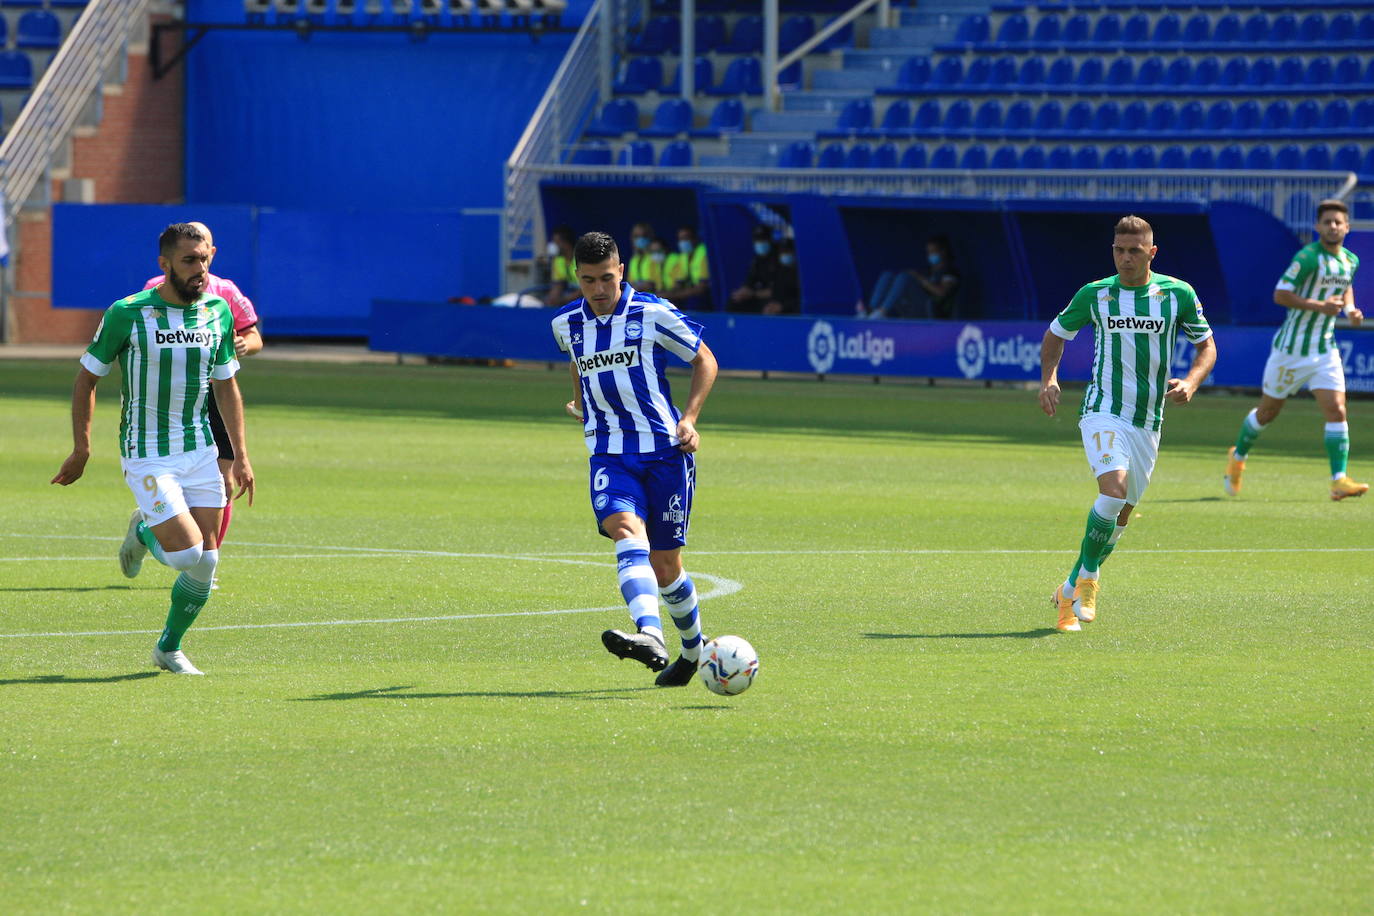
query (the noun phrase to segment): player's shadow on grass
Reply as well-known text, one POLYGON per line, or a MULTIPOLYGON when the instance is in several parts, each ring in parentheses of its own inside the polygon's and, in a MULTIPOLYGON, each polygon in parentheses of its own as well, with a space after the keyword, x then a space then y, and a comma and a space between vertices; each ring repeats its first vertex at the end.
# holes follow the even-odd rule
POLYGON ((876 633, 867 633, 861 634, 864 638, 875 639, 983 639, 1004 638, 1035 639, 1055 635, 1058 631, 1053 627, 1043 627, 1024 631, 973 633, 932 633, 926 634, 876 633))
POLYGON ((24 678, 6 679, 0 679, 0 685, 35 684, 88 684, 111 683, 146 679, 159 676, 157 671, 145 671, 134 673, 101 677, 70 677, 62 674, 42 675, 24 678))
POLYGON ((405 693, 397 692, 412 690, 416 685, 401 685, 359 691, 324 694, 307 697, 295 698, 295 701, 339 701, 365 699, 401 699, 482 698, 578 698, 612 700, 624 700, 630 698, 607 695, 612 694, 651 691, 659 688, 653 687, 603 688, 599 689, 561 691, 551 690, 529 691, 472 691, 405 693))
POLYGON ((111 590, 127 591, 140 590, 154 590, 167 591, 165 586, 106 585, 94 587, 10 587, 0 588, 0 592, 68 592, 72 593, 87 592, 95 592, 111 590))

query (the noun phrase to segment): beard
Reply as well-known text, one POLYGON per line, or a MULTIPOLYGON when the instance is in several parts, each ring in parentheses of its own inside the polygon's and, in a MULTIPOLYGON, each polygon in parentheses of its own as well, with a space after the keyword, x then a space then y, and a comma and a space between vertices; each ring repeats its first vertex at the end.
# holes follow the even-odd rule
POLYGON ((173 291, 181 301, 187 304, 193 303, 199 298, 200 292, 193 289, 174 272, 167 273, 167 281, 171 286, 173 291))

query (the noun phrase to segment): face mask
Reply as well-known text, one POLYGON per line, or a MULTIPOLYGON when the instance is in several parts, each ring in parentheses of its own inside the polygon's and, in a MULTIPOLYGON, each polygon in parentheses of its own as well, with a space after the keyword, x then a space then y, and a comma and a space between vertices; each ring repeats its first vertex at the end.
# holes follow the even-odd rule
POLYGON ((639 250, 644 250, 648 248, 650 241, 648 237, 640 236, 634 239, 634 247, 639 250))
POLYGON ((664 262, 666 258, 666 252, 660 251, 650 252, 650 257, 654 262, 659 263, 664 262))
POLYGON ((939 264, 941 260, 941 255, 932 253, 928 255, 928 261, 930 265, 934 266, 939 264))
POLYGON ((546 247, 546 252, 549 257, 556 257, 559 253, 559 246, 554 242, 550 241, 546 247))
POLYGON ((779 255, 779 259, 781 264, 788 266, 792 265, 795 261, 795 255, 788 253, 779 255))
POLYGON ((678 240, 678 250, 684 254, 691 254, 694 246, 692 240, 678 240))
POLYGON ((754 249, 757 255, 764 256, 768 254, 770 249, 770 244, 765 241, 756 241, 754 244, 754 249))

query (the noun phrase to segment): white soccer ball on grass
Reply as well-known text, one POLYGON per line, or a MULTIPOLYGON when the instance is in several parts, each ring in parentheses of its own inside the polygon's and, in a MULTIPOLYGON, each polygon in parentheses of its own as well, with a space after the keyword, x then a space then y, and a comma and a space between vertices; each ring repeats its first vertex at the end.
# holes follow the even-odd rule
POLYGON ((737 695, 748 689, 757 674, 759 662, 757 653, 749 642, 739 636, 727 635, 714 638, 704 644, 698 670, 699 675, 707 688, 718 695, 737 695))

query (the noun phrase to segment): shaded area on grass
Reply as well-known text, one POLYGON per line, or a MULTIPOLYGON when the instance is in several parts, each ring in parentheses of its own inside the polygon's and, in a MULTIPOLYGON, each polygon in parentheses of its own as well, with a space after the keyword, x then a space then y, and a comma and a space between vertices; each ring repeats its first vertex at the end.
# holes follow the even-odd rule
POLYGON ((980 639, 1003 638, 1035 639, 1053 635, 1058 632, 1053 626, 1022 631, 977 633, 942 633, 920 634, 885 633, 862 633, 863 638, 876 639, 980 639))
POLYGON ((342 701, 364 699, 403 699, 476 698, 576 698, 601 699, 629 699, 625 697, 603 696, 607 694, 652 691, 660 688, 650 687, 607 688, 563 691, 550 690, 532 691, 477 691, 398 693, 398 691, 412 690, 417 685, 400 685, 350 692, 343 692, 294 698, 293 701, 342 701))
POLYGON ((5 679, 0 679, 0 685, 41 684, 45 685, 66 684, 87 684, 110 683, 139 680, 157 677, 159 672, 153 671, 140 672, 102 677, 72 677, 61 674, 39 675, 25 678, 5 679))

